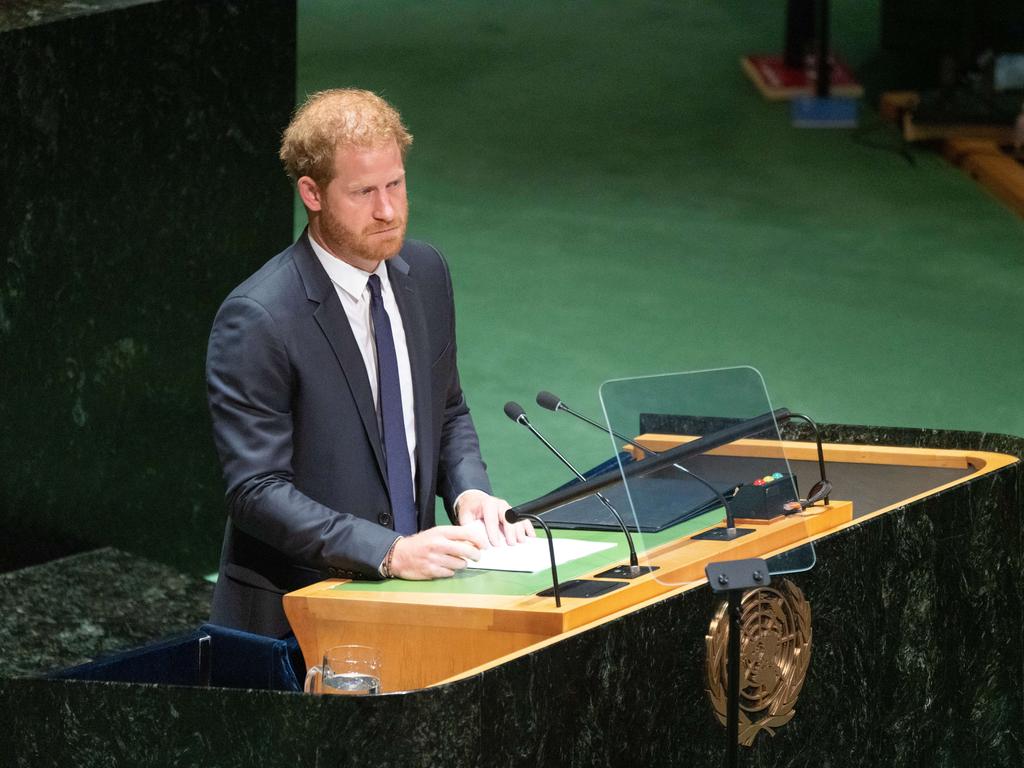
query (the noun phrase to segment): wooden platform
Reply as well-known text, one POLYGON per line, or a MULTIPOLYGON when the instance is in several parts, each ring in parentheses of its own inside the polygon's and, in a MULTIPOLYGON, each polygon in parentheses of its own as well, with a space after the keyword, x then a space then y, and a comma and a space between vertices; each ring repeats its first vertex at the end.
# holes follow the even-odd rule
POLYGON ((1013 139, 1013 126, 998 124, 946 123, 939 124, 923 122, 916 118, 914 112, 920 102, 920 95, 913 91, 891 91, 883 94, 880 100, 879 113, 883 120, 900 126, 904 139, 908 142, 943 141, 953 139, 976 139, 1011 145, 1013 139))
POLYGON ((953 138, 944 142, 942 152, 948 161, 960 168, 981 184, 992 194, 1020 216, 1024 218, 1024 165, 1009 153, 1002 150, 996 141, 965 138, 953 138))
POLYGON ((914 120, 913 111, 921 99, 915 91, 895 91, 882 94, 878 111, 883 120, 898 125, 901 129, 905 140, 909 142, 939 141, 943 156, 952 164, 962 169, 1018 215, 1024 217, 1024 165, 1001 147, 1012 145, 1013 139, 1013 127, 1004 125, 936 125, 920 124, 914 120))
MULTIPOLYGON (((816 89, 813 66, 809 71, 803 68, 797 69, 787 67, 784 63, 781 55, 749 55, 741 58, 741 67, 766 100, 777 101, 813 96, 816 89)), ((834 55, 831 59, 831 77, 830 96, 855 99, 863 97, 863 89, 850 68, 841 57, 834 55)))

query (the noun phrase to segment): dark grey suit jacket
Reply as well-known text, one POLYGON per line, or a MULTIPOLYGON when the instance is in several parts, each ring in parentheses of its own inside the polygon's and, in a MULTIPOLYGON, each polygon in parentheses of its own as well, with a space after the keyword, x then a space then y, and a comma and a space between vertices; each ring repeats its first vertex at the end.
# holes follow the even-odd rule
MULTIPOLYGON (((207 359, 208 395, 216 443, 226 480, 229 513, 211 619, 215 623, 276 637, 289 631, 281 605, 281 595, 329 576, 380 579, 378 568, 395 538, 377 418, 365 366, 335 289, 304 235, 292 246, 274 258, 232 292, 218 311, 211 333, 207 359)), ((418 512, 421 529, 434 525, 434 495, 441 495, 450 516, 456 495, 471 487, 491 492, 475 430, 462 392, 457 369, 452 285, 441 253, 425 243, 407 240, 400 254, 386 263, 405 329, 414 389, 418 512)))

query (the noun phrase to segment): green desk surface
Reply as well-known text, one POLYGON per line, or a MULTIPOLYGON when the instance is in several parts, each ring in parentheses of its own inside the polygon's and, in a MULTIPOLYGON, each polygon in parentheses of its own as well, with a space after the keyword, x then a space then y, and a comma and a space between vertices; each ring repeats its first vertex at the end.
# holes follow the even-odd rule
MULTIPOLYGON (((550 568, 534 573, 520 573, 496 571, 482 571, 465 569, 450 578, 427 581, 386 580, 382 581, 354 581, 337 585, 332 589, 350 592, 373 592, 378 593, 395 592, 429 594, 433 593, 454 594, 529 595, 551 586, 550 568)), ((570 538, 614 543, 616 547, 558 566, 558 576, 561 583, 607 567, 628 562, 628 550, 622 532, 570 530, 553 531, 555 538, 570 538)), ((634 543, 639 553, 665 544, 721 522, 725 515, 719 507, 658 533, 633 534, 634 543)), ((537 536, 544 536, 543 530, 537 536)))

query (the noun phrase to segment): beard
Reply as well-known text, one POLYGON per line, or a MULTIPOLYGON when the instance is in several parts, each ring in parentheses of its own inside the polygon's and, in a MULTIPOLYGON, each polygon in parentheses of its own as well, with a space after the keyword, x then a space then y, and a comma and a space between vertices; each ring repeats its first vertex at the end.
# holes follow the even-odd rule
POLYGON ((398 216, 389 223, 374 224, 360 232, 353 231, 325 207, 320 214, 320 228, 331 251, 343 258, 351 256, 358 260, 369 262, 385 261, 398 254, 404 241, 407 220, 398 216), (385 230, 391 230, 384 234, 375 234, 385 230))

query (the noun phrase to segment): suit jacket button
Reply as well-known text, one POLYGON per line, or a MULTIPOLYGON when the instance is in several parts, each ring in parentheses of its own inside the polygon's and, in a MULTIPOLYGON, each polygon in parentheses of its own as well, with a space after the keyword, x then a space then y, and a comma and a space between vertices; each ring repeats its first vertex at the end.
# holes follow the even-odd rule
POLYGON ((390 526, 392 522, 392 516, 390 512, 381 512, 378 518, 379 523, 383 526, 390 526))

